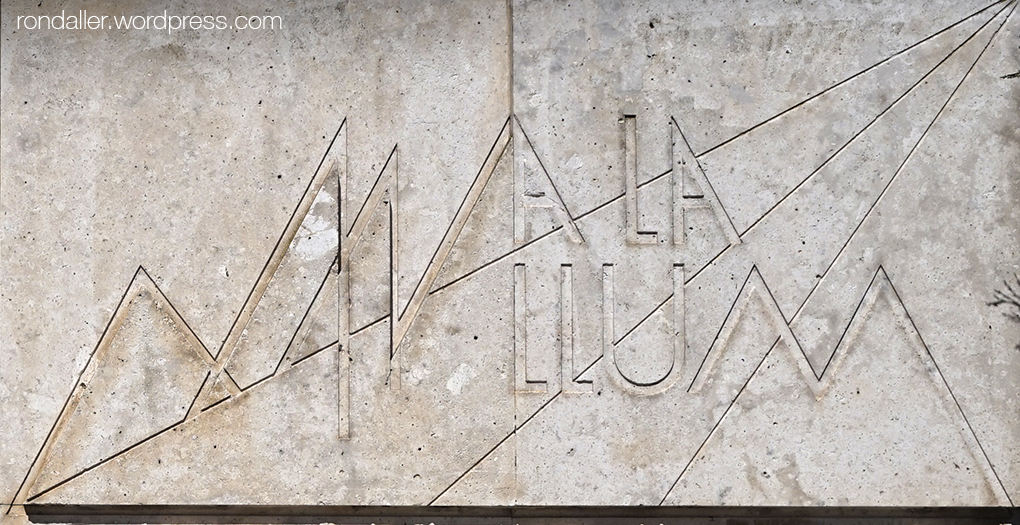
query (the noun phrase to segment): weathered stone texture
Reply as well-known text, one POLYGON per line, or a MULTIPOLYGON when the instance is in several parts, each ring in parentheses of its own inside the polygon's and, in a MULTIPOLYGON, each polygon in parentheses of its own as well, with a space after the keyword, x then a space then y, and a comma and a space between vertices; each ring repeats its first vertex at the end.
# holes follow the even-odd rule
MULTIPOLYGON (((1014 506, 1020 499, 1020 96, 1017 1, 826 2, 806 7, 765 2, 464 2, 305 3, 277 6, 232 2, 172 3, 168 14, 280 15, 283 28, 256 30, 66 30, 18 28, 24 17, 78 11, 80 5, 3 2, 0 56, 0 250, 0 503, 29 504, 572 506, 1014 506)), ((88 4, 94 15, 157 15, 149 2, 88 4)))

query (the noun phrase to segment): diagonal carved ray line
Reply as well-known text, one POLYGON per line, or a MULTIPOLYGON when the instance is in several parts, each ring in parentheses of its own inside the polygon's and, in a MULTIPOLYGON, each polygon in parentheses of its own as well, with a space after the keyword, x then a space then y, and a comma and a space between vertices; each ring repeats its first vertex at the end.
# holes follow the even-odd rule
MULTIPOLYGON (((513 114, 513 119, 516 123, 529 147, 534 154, 546 178, 552 187, 556 195, 559 202, 573 222, 573 215, 563 198, 558 188, 550 175, 537 151, 534 147, 517 116, 513 114)), ((577 232, 581 237, 582 242, 586 241, 578 228, 574 225, 577 232)))
POLYGON ((702 443, 692 456, 681 472, 660 501, 658 505, 662 506, 669 495, 674 489, 682 477, 688 470, 711 438, 716 432, 749 383, 757 374, 760 368, 782 338, 778 336, 774 342, 745 382, 719 419, 714 425, 702 443))
POLYGON ((512 250, 491 260, 455 279, 433 290, 430 294, 434 294, 446 289, 451 286, 466 279, 476 273, 484 269, 488 268, 506 258, 516 253, 526 249, 557 232, 562 230, 563 226, 557 226, 551 230, 512 250))
MULTIPOLYGON (((268 375, 241 389, 241 392, 244 392, 273 378, 273 375, 268 375)), ((232 376, 230 379, 232 380, 232 376)), ((229 374, 228 375, 229 378, 229 374)))
POLYGON ((185 419, 189 419, 189 416, 193 415, 193 411, 196 403, 198 399, 201 395, 212 374, 211 370, 209 370, 206 375, 196 393, 185 414, 185 419))
POLYGON ((981 9, 964 17, 958 21, 951 24, 897 52, 838 82, 778 113, 742 131, 718 144, 709 148, 694 157, 700 157, 706 155, 775 120, 805 104, 878 67, 955 27, 974 18, 990 8, 1008 0, 997 0, 981 9))
MULTIPOLYGON (((673 298, 673 293, 671 293, 666 297, 655 307, 632 327, 620 338, 613 345, 618 344, 637 329, 669 301, 673 298)), ((712 263, 732 247, 736 245, 729 244, 683 282, 685 285, 691 282, 705 269, 712 265, 712 263)))
POLYGON ((953 391, 930 349, 924 340, 914 321, 914 318, 910 314, 898 291, 886 274, 884 269, 881 269, 888 283, 893 292, 904 311, 924 349, 946 387, 952 399, 976 443, 984 458, 1000 486, 1006 496, 1010 506, 1014 506, 1014 503, 980 440, 977 435, 956 395, 953 391))
MULTIPOLYGON (((693 156, 698 170, 700 170, 704 177, 704 181, 708 186, 708 190, 711 191, 712 196, 730 225, 733 232, 736 232, 735 224, 723 205, 715 189, 700 163, 697 156, 693 156)), ((670 120, 680 135, 688 151, 693 155, 693 150, 676 120, 671 115, 670 120)), ((738 238, 743 236, 738 234, 738 238)))
POLYGON ((227 396, 213 403, 208 406, 201 409, 199 413, 203 413, 209 410, 213 409, 221 404, 226 402, 233 398, 231 396, 227 396))
POLYGON ((291 366, 293 367, 306 360, 309 359, 326 350, 333 347, 339 347, 339 339, 322 347, 295 361, 291 366))
POLYGON ((544 409, 552 403, 562 392, 562 390, 552 396, 524 421, 519 425, 515 427, 513 431, 504 437, 484 455, 470 466, 469 468, 460 475, 448 486, 426 505, 431 506, 446 493, 496 450, 500 446, 511 437, 515 436, 517 432, 527 424, 544 409))
MULTIPOLYGON (((443 263, 448 253, 440 255, 449 240, 450 249, 459 236, 468 216, 474 208, 489 180, 493 171, 504 153, 509 142, 509 137, 504 137, 505 133, 509 133, 508 127, 510 121, 508 117, 492 145, 483 163, 470 186, 445 232, 442 240, 432 255, 429 266, 419 279, 415 290, 415 294, 421 288, 431 268, 441 258, 443 263), (503 138, 507 139, 493 161, 493 155, 503 138), (492 160, 492 170, 486 173, 486 165, 492 160)), ((412 302, 412 297, 399 316, 403 318, 412 302)))
MULTIPOLYGON (((480 271, 489 267, 514 254, 530 247, 539 241, 544 239, 561 230, 563 226, 556 226, 551 230, 542 234, 520 246, 516 247, 505 253, 471 270, 443 285, 432 290, 429 295, 437 293, 467 278, 480 271)), ((613 197, 589 210, 571 218, 573 220, 578 222, 588 216, 617 201, 625 198, 625 193, 613 197)), ((661 173, 646 181, 637 184, 639 189, 658 180, 671 173, 671 169, 661 173)))
MULTIPOLYGON (((810 367, 810 362, 806 353, 793 331, 789 327, 789 323, 782 311, 771 289, 760 273, 755 265, 751 271, 757 274, 758 278, 762 284, 762 287, 767 291, 769 298, 772 302, 773 311, 779 314, 780 319, 786 329, 786 333, 790 335, 793 340, 786 343, 795 345, 810 367)), ((812 367, 811 372, 816 381, 820 381, 820 377, 816 374, 812 367)), ((864 295, 867 295, 867 289, 866 291, 864 295)), ((781 338, 785 336, 781 335, 781 338)))
POLYGON ((352 331, 347 335, 354 336, 367 329, 389 318, 391 314, 386 314, 372 321, 371 321, 365 325, 352 331))
POLYGON ((859 130, 846 142, 830 155, 806 177, 803 179, 741 233, 740 237, 744 236, 753 229, 816 175, 820 172, 834 159, 841 153, 848 148, 862 135, 868 130, 896 105, 910 94, 960 49, 969 42, 1002 12, 1007 8, 1008 4, 983 24, 972 34, 955 48, 905 91, 901 94, 888 106, 866 124, 863 128, 859 130))
MULTIPOLYGON (((27 499, 29 502, 34 500, 105 464, 118 458, 151 440, 159 436, 184 424, 187 420, 186 415, 178 421, 152 434, 120 451, 113 454, 69 477, 43 490, 27 499)), ((310 357, 330 348, 338 345, 338 340, 326 346, 299 360, 292 365, 292 368, 296 366, 310 357)), ((243 395, 255 388, 256 385, 264 384, 265 379, 250 386, 241 393, 243 395)), ((236 397, 230 397, 223 400, 230 399, 236 399, 236 397)), ((207 408, 218 405, 221 401, 207 408)), ((229 375, 228 371, 224 370, 225 373, 229 375)))
POLYGON ((435 252, 398 319, 393 319, 397 325, 391 344, 391 358, 395 354, 400 343, 410 327, 445 263, 471 212, 477 204, 483 191, 510 143, 510 118, 507 117, 478 172, 435 252))
POLYGON ((27 502, 30 502, 56 489, 98 467, 108 462, 162 434, 176 427, 185 421, 183 417, 182 419, 128 447, 95 464, 90 466, 75 474, 51 486, 28 498, 27 502))
MULTIPOLYGON (((615 202, 626 197, 626 191, 594 207, 571 218, 573 221, 579 221, 594 213, 615 202)), ((672 173, 672 169, 669 169, 642 182, 637 182, 637 188, 640 189, 672 173)))
POLYGON ((54 436, 54 432, 72 404, 77 405, 76 401, 72 402, 75 393, 84 375, 107 335, 125 306, 127 298, 143 268, 138 266, 128 285, 125 289, 116 307, 113 311, 96 344, 92 350, 86 363, 79 373, 57 417, 54 421, 44 440, 9 505, 5 514, 9 514, 16 502, 23 501, 22 494, 30 477, 34 478, 37 473, 39 462, 50 441, 54 436))
POLYGON ((579 380, 582 375, 592 369, 592 367, 599 363, 602 359, 604 355, 600 355, 599 357, 595 358, 595 361, 592 361, 592 364, 585 366, 583 370, 580 371, 580 373, 573 377, 573 381, 579 380))
POLYGON ((311 315, 313 309, 333 271, 334 267, 338 267, 339 259, 339 252, 328 269, 299 323, 273 371, 270 376, 276 375, 279 371, 287 355, 290 351, 309 316, 311 315))
POLYGON ((669 295, 640 320, 622 336, 612 343, 614 347, 616 346, 637 329, 637 328, 658 311, 668 302, 672 299, 673 295, 671 292, 669 295))
POLYGON ((940 109, 903 160, 878 197, 872 204, 825 270, 821 274, 821 278, 815 280, 815 283, 804 300, 797 309, 791 318, 791 322, 797 319, 810 299, 826 276, 840 258, 850 243, 894 182, 898 177, 921 143, 962 85, 1001 29, 1012 15, 1016 8, 1016 4, 1011 11, 989 39, 984 47, 940 109))
POLYGON ((731 243, 722 249, 705 264, 703 265, 689 277, 687 279, 684 284, 686 284, 691 282, 706 269, 712 265, 716 260, 732 248, 737 245, 731 243))
POLYGON ((259 301, 255 297, 261 285, 267 285, 276 269, 270 270, 273 262, 282 260, 286 248, 282 246, 284 240, 292 229, 296 231, 300 224, 294 224, 297 215, 304 204, 312 186, 318 178, 318 174, 346 123, 346 118, 344 118, 325 151, 299 202, 289 218, 286 226, 276 242, 260 273, 259 277, 253 285, 227 334, 214 357, 217 362, 222 362, 220 358, 228 344, 233 345, 247 321, 241 322, 244 317, 252 315, 259 301))
MULTIPOLYGON (((990 38, 985 47, 971 66, 938 112, 910 151, 909 151, 904 160, 889 181, 879 196, 873 203, 864 217, 866 219, 878 202, 886 192, 891 184, 902 170, 903 167, 913 154, 916 149, 950 101, 978 61, 988 47, 995 36, 1012 14, 1014 10, 1010 10, 1009 16, 1003 21, 990 38)), ((909 93, 929 75, 958 50, 978 34, 1001 14, 1010 5, 1008 4, 987 21, 974 33, 952 51, 930 71, 895 101, 884 111, 856 135, 846 144, 824 162, 828 163, 830 160, 852 142, 858 136, 901 99, 909 93)), ((740 235, 743 236, 763 219, 806 182, 826 164, 824 163, 817 169, 775 205, 746 230, 740 235)), ((649 318, 671 298, 672 294, 665 298, 652 312, 647 315, 635 326, 628 330, 627 335, 633 332, 642 323, 649 318)), ((714 260, 730 249, 733 245, 731 244, 725 248, 717 256, 687 279, 686 283, 690 282, 714 262, 714 260)), ((855 235, 863 222, 863 218, 851 235, 851 239, 855 235)), ((843 251, 849 242, 848 240, 837 254, 836 259, 843 251)), ((817 279, 815 284, 810 293, 814 292, 821 280, 817 279)), ((808 300, 806 299, 797 311, 799 313, 808 300)), ((834 260, 825 271, 828 272, 833 265, 834 260)), ((796 312, 791 320, 796 316, 796 312)), ((1015 9, 1016 5, 1012 8, 1015 9)))
POLYGON ((605 354, 601 354, 596 358, 584 369, 573 378, 573 381, 577 381, 603 358, 605 354))

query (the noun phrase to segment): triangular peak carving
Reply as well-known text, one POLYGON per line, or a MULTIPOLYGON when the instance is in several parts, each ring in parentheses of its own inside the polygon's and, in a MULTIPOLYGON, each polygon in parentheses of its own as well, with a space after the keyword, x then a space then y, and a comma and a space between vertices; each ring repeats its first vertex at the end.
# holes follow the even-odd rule
MULTIPOLYGON (((818 399, 822 398, 837 375, 839 367, 880 294, 889 294, 897 312, 909 318, 901 301, 883 267, 878 267, 862 297, 846 329, 833 349, 826 365, 821 371, 817 371, 811 366, 802 347, 778 305, 772 292, 756 266, 752 266, 722 326, 690 388, 690 392, 698 392, 712 376, 712 371, 726 349, 728 341, 741 321, 741 318, 748 309, 757 306, 767 315, 774 330, 776 339, 773 348, 781 340, 790 351, 804 380, 818 399)), ((920 337, 913 329, 913 337, 920 337)))
MULTIPOLYGON (((139 267, 94 351, 79 377, 26 480, 21 497, 28 497, 60 484, 82 471, 93 467, 113 455, 158 432, 183 420, 193 407, 197 391, 215 364, 213 357, 144 269, 139 267)), ((229 392, 240 392, 235 383, 225 385, 229 392)))

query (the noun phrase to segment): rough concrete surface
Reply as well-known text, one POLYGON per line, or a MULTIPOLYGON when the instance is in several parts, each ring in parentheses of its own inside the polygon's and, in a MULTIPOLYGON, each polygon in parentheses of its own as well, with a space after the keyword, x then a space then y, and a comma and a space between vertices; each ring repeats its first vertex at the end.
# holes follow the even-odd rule
POLYGON ((520 506, 1014 507, 1020 498, 1020 80, 1018 1, 820 2, 792 5, 761 0, 611 2, 453 1, 299 2, 3 2, 0 24, 0 492, 5 520, 27 522, 26 510, 45 505, 520 506), (95 17, 209 16, 213 26, 182 29, 33 27, 41 16, 95 17), (217 17, 283 24, 273 28, 216 28, 217 17))

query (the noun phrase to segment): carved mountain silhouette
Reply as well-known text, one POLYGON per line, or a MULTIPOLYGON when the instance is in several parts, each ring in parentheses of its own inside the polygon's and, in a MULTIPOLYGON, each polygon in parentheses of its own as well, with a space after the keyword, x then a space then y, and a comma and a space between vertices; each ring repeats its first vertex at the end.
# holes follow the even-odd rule
MULTIPOLYGON (((724 333, 738 323, 745 309, 760 308, 774 320, 772 333, 761 335, 776 340, 662 503, 668 505, 915 505, 919 506, 1008 505, 1008 498, 888 276, 880 266, 821 377, 815 376, 792 331, 786 326, 767 286, 754 269, 746 283, 724 333)), ((711 379, 713 360, 725 351, 727 335, 723 334, 693 386, 695 390, 711 379)))

